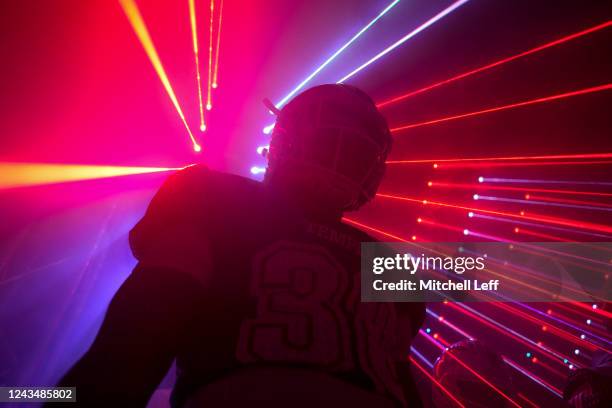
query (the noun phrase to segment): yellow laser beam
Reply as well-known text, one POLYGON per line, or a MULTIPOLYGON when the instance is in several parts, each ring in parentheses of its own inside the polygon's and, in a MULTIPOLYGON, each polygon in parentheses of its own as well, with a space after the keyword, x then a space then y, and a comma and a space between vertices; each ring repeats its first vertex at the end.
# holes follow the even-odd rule
POLYGON ((0 162, 0 190, 4 189, 24 187, 70 182, 149 173, 161 172, 178 170, 181 168, 155 167, 140 167, 93 165, 67 164, 42 163, 0 162))
POLYGON ((219 54, 221 34, 222 21, 223 11, 223 6, 224 0, 221 0, 219 10, 217 37, 215 52, 215 59, 213 79, 212 84, 212 88, 216 89, 218 86, 218 78, 219 58, 219 54))
POLYGON ((186 120, 160 59, 141 14, 134 0, 118 0, 131 25, 153 66, 186 129, 193 145, 193 149, 197 152, 201 151, 201 147, 197 142, 186 120))
POLYGON ((200 130, 205 132, 206 127, 203 109, 202 89, 201 84, 201 78, 199 64, 199 54, 198 47, 197 28, 196 17, 195 4, 195 0, 189 0, 189 9, 194 53, 196 70, 196 74, 198 91, 198 96, 200 119, 200 130))
POLYGON ((209 110, 212 108, 212 99, 211 95, 212 77, 212 69, 213 43, 213 35, 214 13, 214 0, 210 0, 210 13, 209 36, 209 53, 208 70, 207 93, 207 100, 206 109, 209 110))

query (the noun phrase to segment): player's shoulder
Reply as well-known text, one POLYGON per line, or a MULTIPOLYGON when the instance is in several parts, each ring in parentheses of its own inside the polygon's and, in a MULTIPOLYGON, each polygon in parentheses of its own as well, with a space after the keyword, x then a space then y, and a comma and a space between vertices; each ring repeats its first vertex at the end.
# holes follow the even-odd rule
POLYGON ((132 230, 130 234, 130 242, 134 253, 138 252, 140 248, 148 246, 156 236, 167 235, 170 231, 181 232, 180 236, 188 236, 184 231, 191 230, 200 231, 204 234, 214 234, 216 230, 233 218, 245 201, 245 197, 254 196, 259 183, 242 177, 212 170, 203 165, 193 165, 178 171, 166 179, 151 201, 143 217, 132 230))
POLYGON ((199 164, 186 167, 169 176, 160 189, 154 201, 171 202, 175 204, 182 204, 186 206, 210 210, 212 205, 222 207, 228 202, 237 200, 258 190, 260 183, 244 177, 211 169, 204 165, 199 164))
POLYGON ((224 191, 230 191, 237 188, 242 189, 257 188, 258 182, 244 177, 211 169, 202 164, 198 164, 188 166, 178 171, 169 177, 164 184, 164 187, 174 190, 180 190, 186 192, 195 193, 205 191, 220 193, 224 191))

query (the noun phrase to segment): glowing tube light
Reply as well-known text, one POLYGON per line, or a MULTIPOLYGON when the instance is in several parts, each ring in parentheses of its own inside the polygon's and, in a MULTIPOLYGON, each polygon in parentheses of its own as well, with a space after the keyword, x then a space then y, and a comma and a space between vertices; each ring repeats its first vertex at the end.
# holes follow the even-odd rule
POLYGON ((364 69, 389 53, 419 33, 435 23, 469 1, 470 0, 458 0, 445 9, 398 40, 352 71, 336 82, 338 83, 342 83, 349 79, 364 69))
POLYGON ((100 166, 96 165, 60 164, 38 163, 0 162, 0 190, 4 189, 35 186, 96 179, 141 174, 179 170, 179 168, 155 167, 100 166))
POLYGON ((410 92, 377 104, 379 108, 402 101, 413 96, 456 81, 488 70, 513 61, 518 59, 573 40, 598 31, 608 27, 612 24, 612 20, 607 22, 597 25, 573 34, 569 35, 517 54, 504 58, 480 67, 433 84, 429 85, 417 90, 410 92))
POLYGON ((200 130, 205 132, 206 128, 204 117, 202 95, 201 78, 199 64, 198 40, 197 37, 197 27, 195 5, 195 0, 189 0, 189 10, 193 44, 195 64, 196 68, 196 75, 198 91, 199 112, 200 116, 200 130))
POLYGON ((345 50, 387 13, 398 4, 400 0, 394 0, 373 19, 365 26, 360 30, 326 60, 301 82, 288 94, 275 105, 278 109, 283 106, 299 91, 311 80, 345 50))
POLYGON ((612 89, 612 83, 606 84, 574 91, 549 96, 525 101, 506 105, 499 106, 478 111, 461 114, 437 119, 410 124, 390 129, 393 132, 397 132, 418 127, 446 122, 458 119, 482 115, 483 114, 495 112, 546 102, 552 101, 585 94, 612 89))
POLYGON ((201 146, 197 143, 187 122, 162 64, 141 14, 134 0, 118 0, 125 13, 133 29, 151 62, 166 91, 185 127, 188 133, 193 146, 194 151, 198 152, 201 151, 201 146))

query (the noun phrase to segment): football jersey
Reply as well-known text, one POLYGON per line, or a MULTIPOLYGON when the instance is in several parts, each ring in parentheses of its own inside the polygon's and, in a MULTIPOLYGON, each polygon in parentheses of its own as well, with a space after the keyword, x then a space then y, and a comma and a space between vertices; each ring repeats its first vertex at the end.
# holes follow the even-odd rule
POLYGON ((397 362, 406 361, 411 341, 423 321, 424 309, 422 304, 368 303, 360 302, 360 244, 375 239, 337 219, 329 219, 309 213, 266 185, 246 178, 214 171, 197 164, 171 175, 153 199, 144 217, 130 233, 130 243, 134 254, 141 263, 167 261, 168 265, 188 265, 179 272, 192 274, 201 286, 202 310, 193 310, 193 329, 177 356, 177 378, 172 398, 174 405, 181 406, 200 388, 220 380, 243 368, 256 367, 283 367, 321 372, 383 395, 402 405, 406 403, 402 382, 395 368, 397 362))

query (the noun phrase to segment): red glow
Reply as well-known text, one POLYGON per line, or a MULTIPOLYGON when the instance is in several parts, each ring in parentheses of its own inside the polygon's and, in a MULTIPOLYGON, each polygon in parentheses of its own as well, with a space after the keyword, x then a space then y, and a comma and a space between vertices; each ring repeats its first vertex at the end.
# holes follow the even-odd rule
POLYGON ((377 104, 377 107, 381 108, 388 105, 393 104, 419 94, 450 83, 493 68, 515 60, 538 52, 554 46, 559 45, 572 40, 603 29, 611 25, 612 21, 606 22, 584 30, 555 40, 515 55, 498 60, 494 62, 455 76, 445 80, 432 84, 422 88, 377 104))
POLYGON ((539 98, 511 104, 499 106, 478 111, 461 114, 427 121, 410 124, 397 127, 390 129, 392 133, 407 130, 413 128, 445 122, 495 112, 546 102, 552 101, 585 94, 612 89, 612 83, 606 84, 574 91, 539 98))

